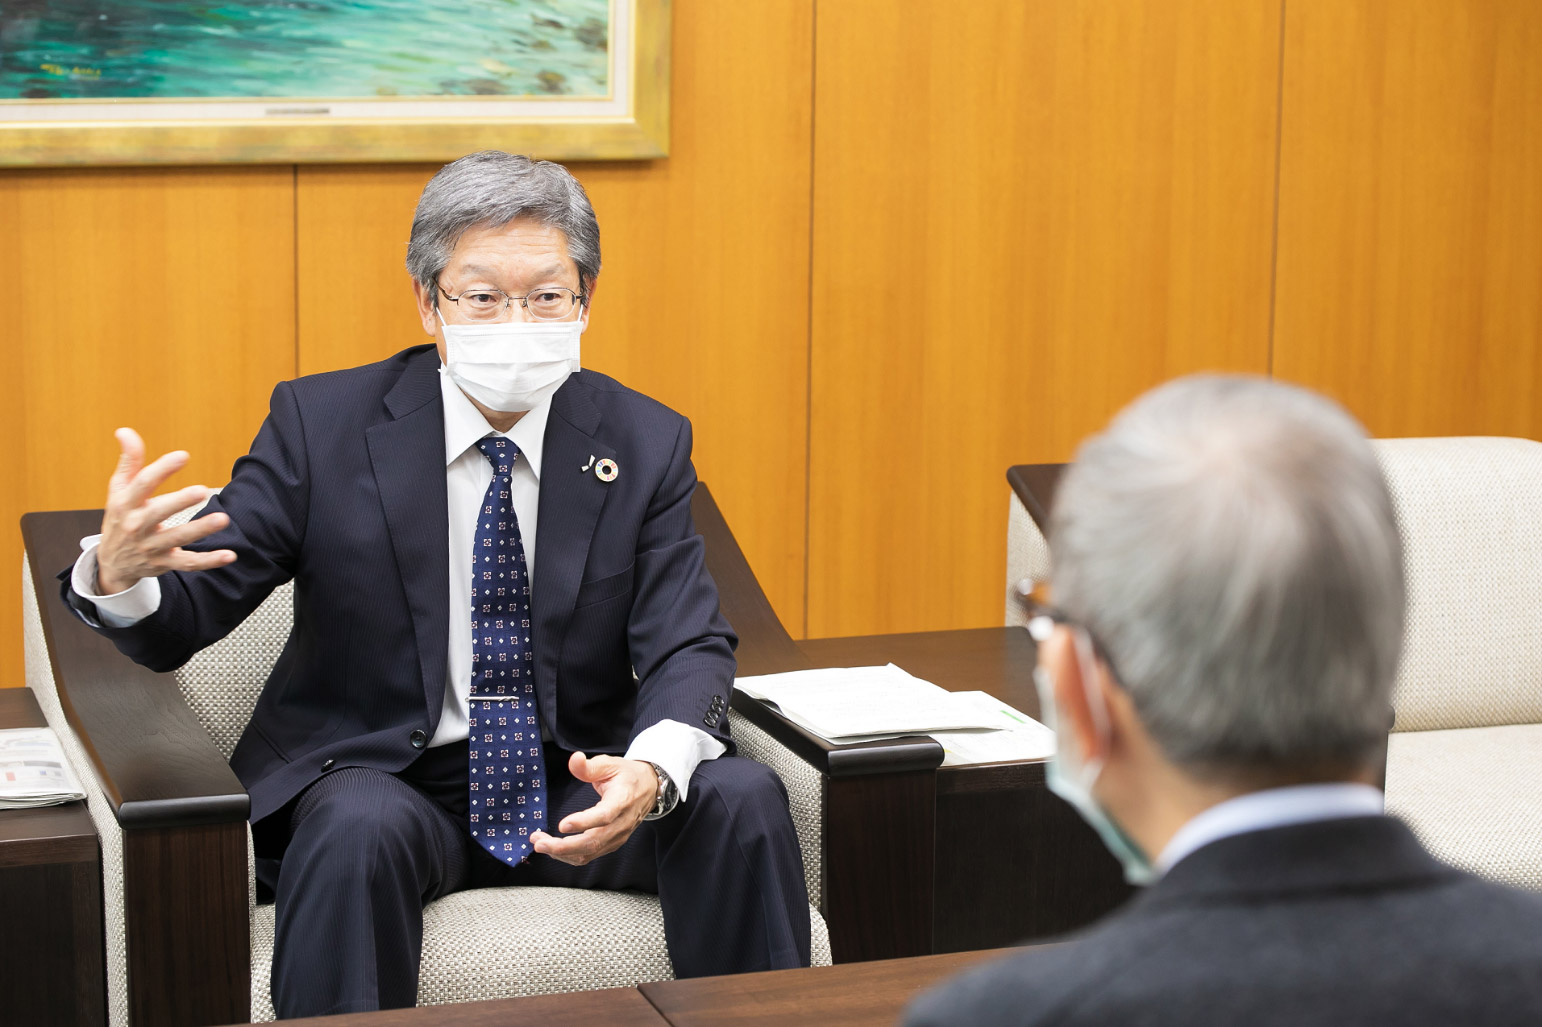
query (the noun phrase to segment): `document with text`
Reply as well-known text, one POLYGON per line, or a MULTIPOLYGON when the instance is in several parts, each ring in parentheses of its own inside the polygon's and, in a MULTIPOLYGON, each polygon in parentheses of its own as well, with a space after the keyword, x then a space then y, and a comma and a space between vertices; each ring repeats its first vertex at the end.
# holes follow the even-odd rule
POLYGON ((910 735, 930 735, 945 748, 944 766, 1044 758, 1054 752, 1054 735, 1047 727, 982 691, 950 692, 890 664, 883 666, 821 669, 739 678, 735 687, 749 696, 774 705, 784 717, 814 734, 838 744, 910 735))
POLYGON ((0 729, 0 809, 46 806, 84 799, 85 795, 66 760, 61 746, 53 731, 47 728, 0 729))

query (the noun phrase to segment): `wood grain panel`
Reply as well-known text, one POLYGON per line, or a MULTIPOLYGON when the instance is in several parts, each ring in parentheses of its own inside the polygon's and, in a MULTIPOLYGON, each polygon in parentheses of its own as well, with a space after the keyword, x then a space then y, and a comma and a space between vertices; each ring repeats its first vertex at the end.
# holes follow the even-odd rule
POLYGON ((1099 4, 919 1, 900 19, 883 0, 824 0, 818 5, 814 187, 808 632, 814 636, 999 624, 1007 496, 1001 475, 1013 463, 1065 460, 1079 439, 1139 392, 1173 375, 1201 369, 1266 370, 1280 16, 1279 0, 1111 0, 1099 4))
POLYGON ((1388 0, 1290 0, 1287 7, 1282 127, 1278 286, 1274 348, 1274 373, 1326 391, 1344 402, 1376 436, 1503 434, 1542 438, 1542 61, 1542 6, 1528 0, 1480 0, 1410 4, 1388 0))
POLYGON ((297 294, 298 374, 310 374, 356 366, 385 358, 407 347, 432 341, 422 330, 416 314, 410 275, 404 270, 407 244, 418 196, 438 165, 352 165, 348 166, 300 166, 296 172, 297 294))
MULTIPOLYGON (((797 635, 803 626, 812 0, 785 0, 749 5, 680 0, 673 5, 672 156, 661 161, 573 164, 600 216, 604 263, 591 327, 584 338, 584 362, 688 415, 695 427, 695 460, 783 622, 797 635)), ((300 365, 305 374, 375 360, 424 339, 412 310, 409 279, 402 267, 413 206, 433 168, 302 168, 299 175, 300 365), (358 298, 344 314, 330 297, 340 293, 358 298)))
POLYGON ((246 451, 265 412, 271 387, 295 371, 292 169, 284 168, 149 170, 121 169, 0 173, 0 222, 7 245, 0 248, 0 275, 10 284, 11 373, 0 387, 0 427, 7 439, 0 466, 7 487, 0 499, 0 625, 0 680, 21 684, 18 517, 25 510, 100 506, 118 450, 111 431, 124 423, 140 430, 153 454, 184 447, 193 461, 174 484, 223 483, 235 458, 246 451))

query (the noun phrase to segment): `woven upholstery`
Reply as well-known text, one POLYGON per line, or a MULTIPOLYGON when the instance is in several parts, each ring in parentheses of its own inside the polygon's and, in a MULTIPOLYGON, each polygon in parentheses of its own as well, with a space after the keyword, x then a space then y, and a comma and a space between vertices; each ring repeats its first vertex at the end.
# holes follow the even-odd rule
MULTIPOLYGON (((456 893, 429 904, 424 910, 424 938, 418 1002, 423 1005, 632 985, 672 977, 658 899, 652 895, 523 886, 456 893), (512 925, 545 924, 540 932, 512 925)), ((200 653, 174 673, 177 686, 216 747, 228 759, 250 715, 268 673, 288 637, 293 621, 292 584, 282 585, 227 638, 200 653)), ((23 562, 24 625, 28 679, 88 793, 87 805, 102 839, 109 1021, 116 1027, 129 1023, 126 973, 122 833, 80 743, 61 714, 28 566, 23 562)), ((743 754, 770 764, 787 786, 810 889, 813 964, 830 965, 828 929, 819 913, 821 792, 818 774, 768 735, 729 715, 743 754)), ((273 1020, 270 984, 274 926, 273 906, 256 906, 254 883, 248 885, 251 904, 252 1021, 273 1020)), ((253 882, 251 840, 248 830, 248 881, 253 882)), ((168 520, 173 524, 187 520, 189 513, 168 520)))
POLYGON ((1394 733, 1389 740, 1386 790, 1388 811, 1405 821, 1435 856, 1488 878, 1542 892, 1542 724, 1444 730, 1394 733))
POLYGON ((1016 493, 1012 490, 1009 494, 1006 589, 1004 597, 1006 626, 1026 626, 1026 618, 1020 606, 1012 597, 1012 590, 1025 578, 1041 583, 1050 580, 1050 559, 1047 541, 1016 493))
POLYGON ((1387 439, 1374 443, 1393 497, 1404 542, 1410 602, 1404 650, 1394 695, 1398 731, 1542 723, 1542 442, 1506 438, 1387 439))

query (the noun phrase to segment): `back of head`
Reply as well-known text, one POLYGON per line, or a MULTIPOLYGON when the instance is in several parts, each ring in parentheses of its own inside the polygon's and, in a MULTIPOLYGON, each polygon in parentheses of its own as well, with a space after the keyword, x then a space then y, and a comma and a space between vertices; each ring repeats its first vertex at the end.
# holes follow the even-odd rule
POLYGON ((1390 724, 1390 693, 1401 643, 1405 603, 1401 546, 1388 491, 1364 431, 1340 407, 1309 391, 1258 378, 1195 375, 1145 394, 1082 447, 1057 496, 1050 537, 1056 603, 1097 639, 1146 728, 1170 760, 1199 776, 1334 777, 1358 770, 1377 752, 1390 724))

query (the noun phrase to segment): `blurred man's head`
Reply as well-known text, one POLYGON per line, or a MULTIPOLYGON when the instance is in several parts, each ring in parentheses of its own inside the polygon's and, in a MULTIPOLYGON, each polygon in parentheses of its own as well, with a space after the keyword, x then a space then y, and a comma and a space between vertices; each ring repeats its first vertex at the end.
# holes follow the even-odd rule
POLYGON ((1373 780, 1386 733, 1404 618, 1403 559, 1391 501, 1372 450, 1360 426, 1334 403, 1305 390, 1257 378, 1201 376, 1178 380, 1143 396, 1082 446, 1057 496, 1050 534, 1055 606, 1065 619, 1041 647, 1041 667, 1051 680, 1069 766, 1099 765, 1095 797, 1146 850, 1167 840, 1148 819, 1165 800, 1143 793, 1152 786, 1189 791, 1189 810, 1167 811, 1177 823, 1230 794, 1281 784, 1336 780, 1373 780))

